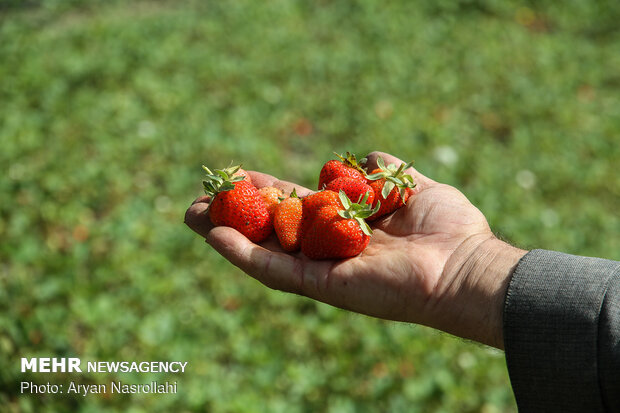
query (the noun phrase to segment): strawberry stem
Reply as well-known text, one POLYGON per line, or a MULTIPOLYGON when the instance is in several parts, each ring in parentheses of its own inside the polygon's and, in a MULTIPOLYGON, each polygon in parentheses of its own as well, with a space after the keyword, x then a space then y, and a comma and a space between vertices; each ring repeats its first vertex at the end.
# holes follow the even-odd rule
POLYGON ((378 211, 380 207, 380 202, 373 208, 365 202, 367 201, 369 194, 367 190, 360 202, 356 203, 351 202, 351 201, 343 190, 339 190, 339 199, 344 208, 343 210, 338 211, 338 213, 342 218, 349 219, 354 219, 359 225, 363 233, 369 236, 372 235, 372 230, 365 220, 366 219, 378 211))

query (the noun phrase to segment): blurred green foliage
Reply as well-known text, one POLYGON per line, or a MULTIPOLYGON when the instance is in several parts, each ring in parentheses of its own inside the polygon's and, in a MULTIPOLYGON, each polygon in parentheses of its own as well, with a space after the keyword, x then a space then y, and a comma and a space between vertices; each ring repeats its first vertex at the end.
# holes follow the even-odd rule
POLYGON ((0 403, 7 412, 164 412, 316 412, 507 412, 516 410, 502 353, 420 327, 376 320, 264 288, 211 251, 182 223, 185 209, 201 191, 201 164, 224 167, 230 160, 309 186, 315 186, 319 168, 336 151, 363 154, 376 148, 416 162, 418 170, 435 179, 457 186, 485 213, 497 234, 519 245, 620 259, 620 74, 619 1, 509 2, 496 0, 351 2, 345 1, 120 1, 0 0, 0 163, 4 172, 0 187, 0 403), (21 374, 19 358, 36 356, 110 360, 181 360, 190 363, 184 375, 21 374), (177 395, 19 396, 20 381, 102 383, 114 379, 130 382, 177 380, 177 395))

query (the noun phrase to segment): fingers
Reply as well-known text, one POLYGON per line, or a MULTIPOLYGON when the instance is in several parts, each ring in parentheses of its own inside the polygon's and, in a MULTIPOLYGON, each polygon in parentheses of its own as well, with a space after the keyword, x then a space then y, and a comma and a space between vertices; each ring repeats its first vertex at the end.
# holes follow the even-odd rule
POLYGON ((301 293, 302 288, 299 274, 301 267, 299 258, 285 253, 272 251, 268 248, 279 249, 278 242, 270 239, 264 242, 263 246, 253 243, 246 237, 234 229, 224 226, 214 227, 207 213, 210 197, 203 196, 196 199, 186 212, 185 217, 185 223, 194 231, 205 238, 206 242, 233 264, 241 269, 249 275, 271 288, 290 292, 301 293))
POLYGON ((279 290, 300 294, 308 294, 304 285, 304 275, 308 271, 326 272, 326 269, 321 269, 321 263, 317 263, 313 268, 305 268, 306 258, 281 252, 275 252, 253 243, 237 231, 227 227, 215 227, 207 234, 206 241, 219 253, 233 264, 268 287, 279 290))
MULTIPOLYGON (((275 289, 313 297, 319 297, 318 287, 326 277, 331 264, 327 262, 312 262, 300 254, 290 254, 283 252, 274 235, 259 245, 252 242, 236 230, 225 226, 214 227, 206 213, 211 199, 207 196, 201 196, 194 201, 185 213, 185 223, 194 231, 200 235, 219 253, 233 264, 268 287, 275 289)), ((295 189, 300 198, 313 192, 305 187, 289 182, 280 180, 270 175, 254 171, 247 171, 254 185, 258 188, 269 186, 273 186, 288 194, 295 189)))
MULTIPOLYGON (((384 152, 374 151, 367 155, 367 167, 370 172, 377 167, 377 158, 382 157, 386 165, 393 163, 394 164, 399 165, 407 162, 404 162, 398 158, 384 152)), ((416 186, 412 192, 416 193, 430 186, 436 182, 420 173, 415 168, 411 167, 406 170, 406 172, 412 175, 414 179, 414 183, 416 183, 416 186)))
POLYGON ((314 192, 300 185, 290 182, 281 180, 271 175, 255 171, 248 171, 254 185, 258 188, 260 188, 268 186, 272 186, 281 189, 287 196, 294 188, 300 198, 314 192))
POLYGON ((194 201, 190 207, 186 211, 184 220, 185 224, 195 232, 204 237, 209 233, 213 226, 209 217, 207 211, 209 205, 210 197, 206 196, 201 196, 194 201))
POLYGON ((191 203, 193 205, 197 203, 209 203, 211 197, 207 195, 204 195, 199 197, 191 203))

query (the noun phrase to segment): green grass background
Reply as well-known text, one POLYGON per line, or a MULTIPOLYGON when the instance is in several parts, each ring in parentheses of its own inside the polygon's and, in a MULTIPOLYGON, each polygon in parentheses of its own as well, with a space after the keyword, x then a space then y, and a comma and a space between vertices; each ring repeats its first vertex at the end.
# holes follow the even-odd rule
POLYGON ((265 288, 218 256, 183 224, 184 210, 201 193, 202 163, 219 168, 233 161, 309 186, 316 185, 320 166, 336 152, 382 150, 415 162, 420 172, 461 189, 487 216, 495 232, 523 248, 538 247, 620 260, 620 30, 619 1, 511 2, 493 0, 427 1, 158 1, 0 0, 0 280, 0 411, 15 412, 511 412, 516 410, 502 353, 422 327, 375 320, 265 288), (188 360, 188 372, 182 375, 21 374, 19 358, 39 356, 119 361, 188 360), (58 383, 178 381, 177 395, 19 396, 19 382, 58 383))

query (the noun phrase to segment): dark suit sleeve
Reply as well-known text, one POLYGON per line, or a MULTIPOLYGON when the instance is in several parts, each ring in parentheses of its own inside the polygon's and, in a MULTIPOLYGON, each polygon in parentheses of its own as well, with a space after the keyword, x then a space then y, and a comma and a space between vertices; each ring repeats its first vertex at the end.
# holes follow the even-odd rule
POLYGON ((508 288, 504 311, 504 341, 507 365, 519 412, 620 412, 620 262, 596 258, 582 257, 544 250, 532 250, 521 259, 514 272, 508 288))

